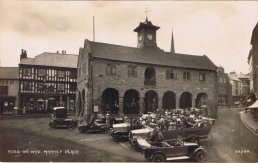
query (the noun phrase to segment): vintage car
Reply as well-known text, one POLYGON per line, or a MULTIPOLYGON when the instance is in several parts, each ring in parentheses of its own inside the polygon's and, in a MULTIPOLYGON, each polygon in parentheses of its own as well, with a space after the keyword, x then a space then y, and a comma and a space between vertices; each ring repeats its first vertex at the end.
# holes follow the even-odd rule
POLYGON ((139 129, 144 127, 142 125, 137 123, 137 124, 132 123, 128 122, 124 122, 124 123, 113 124, 113 126, 110 130, 111 132, 111 136, 113 137, 115 141, 124 140, 128 140, 128 136, 130 131, 133 130, 139 129))
MULTIPOLYGON (((209 133, 212 127, 212 124, 208 124, 204 126, 198 126, 186 128, 181 128, 170 130, 163 130, 161 131, 163 135, 165 140, 174 140, 178 138, 178 137, 182 137, 184 141, 197 142, 198 142, 201 140, 207 139, 209 133)), ((129 138, 130 144, 135 147, 136 150, 140 150, 138 148, 138 144, 137 139, 142 138, 146 139, 150 139, 151 134, 154 129, 154 127, 149 125, 144 128, 145 129, 132 130, 130 131, 129 138)))
POLYGON ((203 147, 197 144, 198 143, 186 142, 181 141, 183 140, 167 141, 155 142, 151 142, 145 139, 139 139, 139 146, 140 146, 145 157, 146 158, 154 162, 158 162, 173 161, 178 160, 191 159, 195 161, 203 161, 206 157, 206 153, 203 147))
POLYGON ((63 127, 71 129, 76 127, 77 125, 77 121, 72 119, 67 118, 67 109, 64 107, 54 107, 53 109, 52 118, 51 116, 51 121, 49 122, 49 126, 52 128, 56 128, 63 127))
POLYGON ((103 121, 99 119, 95 119, 97 120, 93 120, 95 121, 91 123, 83 122, 78 125, 78 129, 80 133, 89 132, 97 132, 106 133, 108 128, 107 127, 106 123, 103 123, 103 121))

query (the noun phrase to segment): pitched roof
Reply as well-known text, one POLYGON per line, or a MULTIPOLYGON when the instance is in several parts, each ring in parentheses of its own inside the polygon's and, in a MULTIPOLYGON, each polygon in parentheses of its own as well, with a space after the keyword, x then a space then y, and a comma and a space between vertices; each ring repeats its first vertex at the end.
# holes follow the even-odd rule
POLYGON ((19 73, 19 68, 17 67, 0 67, 0 79, 17 79, 19 78, 19 74, 18 71, 19 73))
POLYGON ((171 53, 165 52, 162 50, 158 48, 145 48, 141 49, 137 48, 123 46, 103 43, 89 41, 90 45, 90 49, 93 57, 101 58, 105 59, 109 59, 128 62, 133 62, 149 64, 153 64, 165 66, 169 66, 185 68, 190 68, 208 70, 216 70, 216 65, 205 55, 201 56, 181 54, 177 53, 171 53))
POLYGON ((76 68, 77 68, 78 55, 71 54, 67 54, 53 53, 45 52, 43 53, 38 55, 34 58, 27 58, 21 59, 20 64, 35 65, 48 66, 59 67, 76 68))
POLYGON ((251 44, 254 45, 256 41, 257 43, 258 39, 257 41, 258 36, 258 21, 252 32, 251 40, 251 44))

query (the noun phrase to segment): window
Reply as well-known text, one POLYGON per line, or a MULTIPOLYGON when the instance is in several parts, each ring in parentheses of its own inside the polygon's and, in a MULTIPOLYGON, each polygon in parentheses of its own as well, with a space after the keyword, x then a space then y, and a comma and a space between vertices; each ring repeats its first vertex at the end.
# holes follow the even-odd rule
POLYGON ((70 91, 75 92, 76 90, 76 83, 71 83, 70 86, 70 91))
POLYGON ((205 73, 200 73, 199 76, 199 80, 201 81, 205 81, 206 80, 205 75, 205 73))
POLYGON ((108 64, 107 67, 107 73, 106 71, 107 75, 116 75, 116 66, 114 65, 108 64))
POLYGON ((38 91, 45 91, 46 85, 43 83, 38 83, 38 91))
POLYGON ((32 74, 31 69, 32 68, 23 68, 22 71, 23 76, 31 76, 31 72, 32 74))
POLYGON ((177 76, 174 72, 173 70, 167 70, 166 73, 166 78, 167 80, 172 79, 176 79, 177 77, 177 76))
POLYGON ((65 76, 65 71, 58 71, 57 75, 59 79, 60 78, 64 78, 65 76))
POLYGON ((63 84, 58 84, 58 91, 64 91, 65 89, 65 85, 63 84))
POLYGON ((38 76, 43 77, 47 76, 46 75, 46 70, 44 69, 38 69, 38 76))
POLYGON ((32 83, 30 82, 23 82, 22 87, 23 90, 32 90, 32 83))
POLYGON ((223 82, 223 78, 221 77, 219 77, 219 82, 222 83, 223 82))
POLYGON ((128 76, 131 77, 137 77, 137 70, 136 66, 128 66, 128 76))
POLYGON ((76 79, 77 77, 77 72, 75 71, 70 71, 70 78, 72 79, 76 79))
POLYGON ((183 79, 186 80, 190 80, 190 72, 183 72, 183 79))
POLYGON ((0 86, 0 95, 8 95, 8 86, 0 86))

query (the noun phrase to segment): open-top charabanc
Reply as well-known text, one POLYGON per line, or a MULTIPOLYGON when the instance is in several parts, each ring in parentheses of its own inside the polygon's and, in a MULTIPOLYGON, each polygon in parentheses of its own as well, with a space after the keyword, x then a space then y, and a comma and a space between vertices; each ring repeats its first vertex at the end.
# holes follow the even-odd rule
POLYGON ((67 118, 67 109, 64 107, 54 107, 53 109, 52 118, 51 116, 51 121, 49 122, 49 126, 52 128, 56 128, 63 127, 71 129, 76 127, 77 125, 77 121, 69 118, 67 118))
POLYGON ((139 142, 139 146, 140 146, 145 157, 146 158, 154 162, 161 162, 170 161, 181 160, 190 159, 194 161, 203 161, 206 157, 206 153, 203 147, 197 144, 198 143, 187 142, 181 141, 183 140, 168 141, 152 142, 145 139, 140 139, 139 142))

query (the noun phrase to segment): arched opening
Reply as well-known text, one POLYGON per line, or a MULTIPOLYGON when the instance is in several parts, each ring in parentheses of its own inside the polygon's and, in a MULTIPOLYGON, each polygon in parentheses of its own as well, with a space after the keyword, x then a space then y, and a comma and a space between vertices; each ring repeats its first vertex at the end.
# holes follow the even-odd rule
POLYGON ((108 88, 104 90, 102 94, 102 110, 105 114, 107 112, 114 113, 118 113, 118 109, 120 108, 117 107, 119 103, 119 95, 117 90, 113 88, 108 88))
POLYGON ((154 69, 155 68, 148 67, 150 68, 146 68, 145 73, 145 79, 144 84, 147 85, 156 85, 156 73, 154 69))
POLYGON ((187 92, 183 92, 180 97, 180 102, 179 107, 183 109, 186 108, 192 107, 192 97, 191 93, 187 92))
POLYGON ((129 89, 131 90, 127 90, 124 95, 123 102, 123 113, 126 114, 139 114, 139 92, 133 89, 129 89))
POLYGON ((145 93, 145 97, 144 101, 145 103, 145 108, 144 113, 153 112, 155 112, 158 108, 158 95, 155 91, 151 90, 150 90, 145 93))
POLYGON ((175 93, 171 91, 168 91, 164 93, 162 101, 162 105, 163 109, 169 109, 167 110, 175 109, 176 107, 176 97, 175 93))
POLYGON ((82 95, 82 109, 80 115, 83 116, 85 107, 85 99, 86 101, 85 96, 85 90, 83 88, 82 95))
POLYGON ((198 108, 207 108, 208 99, 208 95, 205 93, 199 93, 197 96, 196 100, 195 101, 195 106, 198 108))

